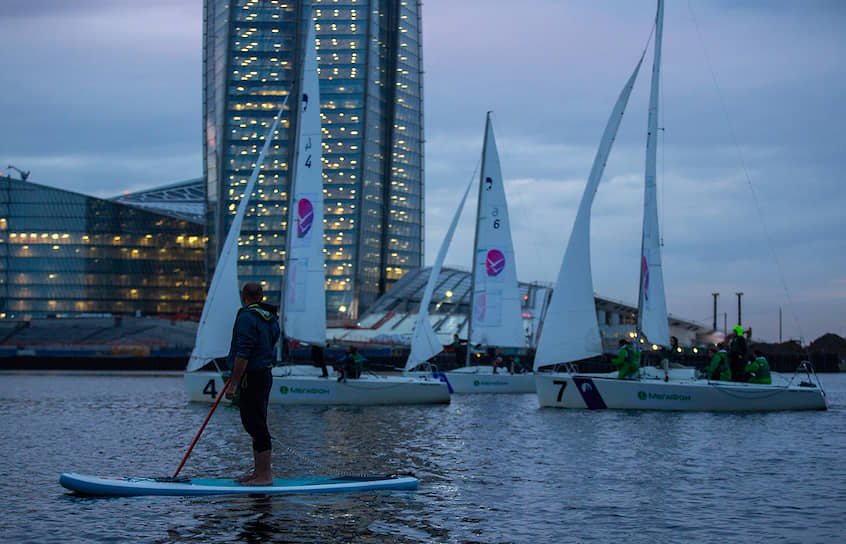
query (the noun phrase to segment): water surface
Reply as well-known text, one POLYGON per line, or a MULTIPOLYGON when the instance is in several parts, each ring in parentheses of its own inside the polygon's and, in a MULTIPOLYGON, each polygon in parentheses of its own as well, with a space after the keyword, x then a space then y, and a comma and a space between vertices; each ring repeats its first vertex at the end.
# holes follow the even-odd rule
MULTIPOLYGON (((374 492, 339 495, 96 498, 77 497, 57 484, 61 471, 124 476, 172 476, 211 406, 186 402, 181 374, 0 372, 0 450, 6 462, 0 468, 6 499, 0 530, 6 542, 309 542, 411 543, 580 542, 838 542, 846 532, 846 471, 842 455, 846 444, 846 375, 822 375, 832 406, 829 411, 745 414, 675 413, 539 409, 535 395, 462 395, 445 406, 368 407, 272 407, 269 419, 274 439, 274 469, 277 477, 411 471, 422 481, 417 492, 374 492)), ((219 406, 181 474, 190 477, 231 477, 249 469, 252 453, 235 407, 219 406)))

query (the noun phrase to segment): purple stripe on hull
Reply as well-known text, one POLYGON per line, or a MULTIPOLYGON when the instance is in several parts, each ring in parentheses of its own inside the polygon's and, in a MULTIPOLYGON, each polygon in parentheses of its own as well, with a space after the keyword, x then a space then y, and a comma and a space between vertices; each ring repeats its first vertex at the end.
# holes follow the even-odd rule
POLYGON ((449 393, 453 395, 454 391, 445 373, 441 372, 433 372, 433 376, 434 378, 447 384, 449 393))
POLYGON ((574 382, 588 409, 606 409, 607 407, 591 378, 587 378, 574 376, 573 378, 574 382))

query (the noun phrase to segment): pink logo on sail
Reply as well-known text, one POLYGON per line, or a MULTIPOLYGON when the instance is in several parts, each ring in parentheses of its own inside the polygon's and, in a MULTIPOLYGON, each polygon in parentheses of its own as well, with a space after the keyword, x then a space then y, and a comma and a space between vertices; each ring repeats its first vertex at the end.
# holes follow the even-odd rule
POLYGON ((486 262, 486 271, 488 276, 496 276, 502 273, 505 267, 505 257, 503 253, 496 249, 492 249, 487 253, 486 262))
POLYGON ((297 208, 297 236, 301 238, 305 237, 310 231, 313 223, 314 215, 314 211, 312 203, 307 199, 303 198, 298 201, 297 208))
POLYGON ((643 292, 644 300, 648 300, 649 276, 649 269, 647 261, 644 255, 642 258, 642 270, 643 292))

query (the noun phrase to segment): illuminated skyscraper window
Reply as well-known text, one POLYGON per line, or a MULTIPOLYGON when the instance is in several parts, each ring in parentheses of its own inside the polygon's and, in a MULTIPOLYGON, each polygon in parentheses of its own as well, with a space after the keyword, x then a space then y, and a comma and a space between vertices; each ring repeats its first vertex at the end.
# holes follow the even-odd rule
POLYGON ((106 315, 184 316, 199 319, 206 290, 203 264, 205 240, 201 223, 31 182, 13 179, 0 173, 0 319, 26 320, 31 318, 106 315))
MULTIPOLYGON (((423 232, 423 141, 420 24, 420 3, 402 0, 322 0, 312 1, 206 0, 204 14, 204 173, 207 195, 206 222, 210 240, 209 265, 211 269, 261 147, 266 132, 287 94, 297 97, 306 24, 315 23, 320 77, 323 153, 327 312, 328 318, 356 318, 406 272, 422 264, 423 232)), ((277 304, 284 271, 289 172, 293 157, 296 118, 287 111, 262 168, 240 236, 239 273, 240 281, 266 281, 269 301, 277 304)))

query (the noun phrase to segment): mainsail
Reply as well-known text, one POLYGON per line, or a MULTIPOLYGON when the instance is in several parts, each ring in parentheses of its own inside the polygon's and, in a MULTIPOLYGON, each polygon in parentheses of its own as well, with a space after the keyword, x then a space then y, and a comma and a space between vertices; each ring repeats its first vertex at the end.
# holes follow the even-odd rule
POLYGON ((252 174, 248 181, 231 224, 216 266, 198 327, 194 347, 185 371, 196 371, 210 361, 228 355, 231 341, 233 324, 237 311, 241 306, 238 284, 237 266, 238 254, 238 239, 248 203, 258 177, 261 166, 275 134, 290 94, 285 99, 266 136, 264 145, 256 161, 252 174))
POLYGON ((520 296, 507 203, 490 113, 487 116, 480 179, 472 277, 472 306, 470 314, 469 341, 473 344, 514 347, 525 347, 526 339, 523 329, 520 296))
POLYGON ((428 309, 434 290, 438 278, 461 213, 471 188, 475 180, 470 180, 443 241, 431 270, 419 307, 412 338, 410 354, 405 366, 405 371, 409 371, 433 357, 442 351, 443 347, 433 330, 430 322, 428 309))
POLYGON ((648 118, 648 130, 646 152, 643 227, 638 308, 638 330, 650 343, 665 346, 669 346, 669 329, 661 259, 660 238, 657 203, 656 166, 658 108, 663 19, 663 3, 659 0, 656 21, 653 68, 652 74, 648 118))
POLYGON ((563 362, 570 362, 597 356, 603 353, 598 327, 593 289, 590 255, 590 221, 592 204, 635 81, 643 60, 643 54, 621 92, 605 128, 577 213, 555 286, 544 321, 534 360, 534 369, 563 362))
POLYGON ((310 18, 306 40, 296 141, 297 149, 289 199, 285 280, 285 297, 283 305, 284 324, 283 331, 286 337, 321 346, 325 344, 326 330, 325 280, 324 259, 324 211, 319 80, 313 18, 310 18))

